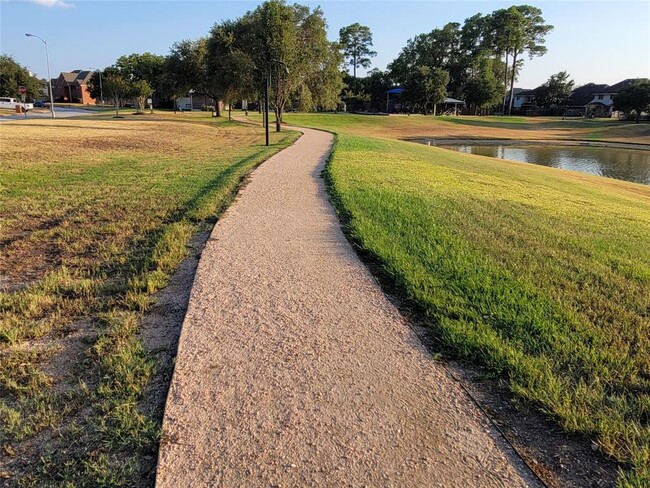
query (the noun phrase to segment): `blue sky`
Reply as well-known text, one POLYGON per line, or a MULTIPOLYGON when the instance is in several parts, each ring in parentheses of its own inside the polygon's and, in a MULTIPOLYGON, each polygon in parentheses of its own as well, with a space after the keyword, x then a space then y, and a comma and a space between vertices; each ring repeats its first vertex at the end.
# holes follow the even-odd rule
MULTIPOLYGON (((625 78, 650 77, 650 1, 509 1, 399 1, 333 1, 317 2, 298 1, 312 7, 321 6, 329 23, 329 39, 336 40, 340 28, 355 22, 370 26, 374 36, 374 48, 378 53, 372 66, 382 69, 397 56, 409 38, 450 22, 460 22, 477 12, 486 13, 515 4, 530 4, 541 8, 547 22, 556 27, 547 38, 548 53, 542 57, 526 61, 517 86, 532 88, 544 82, 550 75, 566 69, 578 85, 590 82, 613 84, 625 78)), ((102 68, 113 63, 120 55, 147 51, 165 55, 176 40, 196 38, 206 34, 215 22, 240 16, 248 10, 254 9, 259 2, 241 1, 146 1, 30 0, 18 1, 0 0, 0 53, 8 54, 40 76, 47 76, 43 44, 36 39, 24 37, 26 32, 37 34, 48 41, 52 77, 57 76, 59 72, 92 67, 102 68)))

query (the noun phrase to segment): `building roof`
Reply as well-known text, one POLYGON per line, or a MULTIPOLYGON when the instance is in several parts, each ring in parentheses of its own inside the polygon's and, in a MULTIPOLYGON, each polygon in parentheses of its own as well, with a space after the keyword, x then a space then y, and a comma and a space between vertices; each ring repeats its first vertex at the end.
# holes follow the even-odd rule
POLYGON ((594 94, 602 92, 607 86, 606 84, 602 84, 588 83, 588 84, 575 88, 567 100, 567 105, 572 106, 584 106, 594 99, 594 94))
POLYGON ((527 92, 532 90, 520 88, 515 87, 513 90, 513 95, 515 95, 515 96, 520 94, 523 92, 527 92))
POLYGON ((614 102, 611 97, 608 99, 599 100, 597 97, 599 95, 616 95, 619 91, 628 86, 638 81, 643 81, 648 79, 645 78, 638 78, 634 79, 627 79, 610 86, 604 88, 593 92, 591 101, 588 102, 587 105, 602 105, 607 107, 612 106, 614 102))
POLYGON ((608 86, 601 91, 595 92, 593 94, 616 94, 622 89, 638 81, 648 81, 648 78, 635 78, 633 79, 626 79, 615 84, 610 86, 608 86))
MULTIPOLYGON (((534 94, 534 89, 530 89, 518 88, 516 86, 513 90, 513 97, 515 98, 519 96, 533 96, 534 94)), ((510 98, 510 91, 507 92, 507 98, 505 99, 509 100, 510 98)))
POLYGON ((532 89, 527 89, 515 88, 513 94, 515 96, 523 96, 534 95, 536 90, 532 89))
POLYGON ((59 79, 61 76, 67 84, 77 83, 81 85, 87 83, 94 73, 93 71, 83 70, 76 70, 69 72, 63 72, 59 75, 59 79))

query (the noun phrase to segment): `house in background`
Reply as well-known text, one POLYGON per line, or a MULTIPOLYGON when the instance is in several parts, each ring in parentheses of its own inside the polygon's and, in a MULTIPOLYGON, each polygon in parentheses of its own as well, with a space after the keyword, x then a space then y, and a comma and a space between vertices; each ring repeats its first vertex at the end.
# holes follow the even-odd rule
POLYGON ((606 84, 587 83, 574 89, 566 102, 566 110, 565 115, 569 117, 574 116, 584 116, 586 112, 586 105, 592 100, 593 100, 596 93, 600 93, 609 86, 606 84))
POLYGON ((593 98, 586 105, 585 115, 589 117, 612 117, 613 115, 614 96, 622 89, 634 83, 634 82, 644 80, 640 78, 637 79, 627 79, 598 91, 593 93, 593 98))
POLYGON ((55 102, 81 103, 86 104, 95 104, 96 100, 92 98, 86 89, 86 87, 94 72, 92 71, 75 70, 70 72, 61 72, 58 78, 52 80, 52 88, 55 102))
MULTIPOLYGON (((183 111, 205 110, 209 107, 216 107, 217 102, 206 95, 197 94, 192 91, 187 97, 180 97, 175 100, 176 108, 183 111)), ((220 109, 224 109, 225 105, 223 101, 219 101, 220 109)))
MULTIPOLYGON (((533 89, 527 89, 515 88, 513 92, 513 96, 512 111, 513 114, 525 114, 527 110, 534 106, 535 97, 533 89)), ((509 99, 508 97, 507 103, 509 103, 509 99)), ((508 105, 506 105, 506 113, 507 109, 508 105)))

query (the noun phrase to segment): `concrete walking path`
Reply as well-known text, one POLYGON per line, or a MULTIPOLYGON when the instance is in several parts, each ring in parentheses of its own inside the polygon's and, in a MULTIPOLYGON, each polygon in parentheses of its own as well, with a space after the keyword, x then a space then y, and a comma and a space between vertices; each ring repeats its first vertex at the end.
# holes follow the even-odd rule
POLYGON ((383 486, 406 487, 506 487, 536 486, 529 473, 503 443, 458 385, 433 360, 355 254, 342 233, 320 176, 333 141, 331 134, 301 128, 304 134, 296 143, 260 166, 215 228, 201 256, 181 334, 175 370, 166 406, 157 475, 157 487, 383 486))

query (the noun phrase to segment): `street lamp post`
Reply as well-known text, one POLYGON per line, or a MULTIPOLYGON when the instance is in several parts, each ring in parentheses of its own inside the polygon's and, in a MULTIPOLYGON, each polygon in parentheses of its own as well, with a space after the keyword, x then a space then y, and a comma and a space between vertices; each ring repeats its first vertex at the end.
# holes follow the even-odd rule
POLYGON ((44 43, 45 47, 47 68, 48 78, 50 97, 50 106, 52 118, 56 118, 54 106, 53 92, 52 87, 50 71, 49 60, 49 55, 47 42, 39 36, 34 34, 26 33, 25 35, 28 37, 36 37, 44 43))
POLYGON ((265 138, 267 148, 270 144, 269 143, 269 92, 271 80, 271 71, 269 68, 269 75, 265 82, 265 88, 264 93, 265 99, 264 108, 265 130, 265 138))
POLYGON ((272 71, 272 67, 273 63, 282 64, 284 67, 287 74, 289 74, 289 70, 287 64, 281 60, 272 59, 269 68, 269 72, 268 77, 265 84, 265 128, 266 142, 266 146, 269 146, 269 93, 271 82, 272 71))

